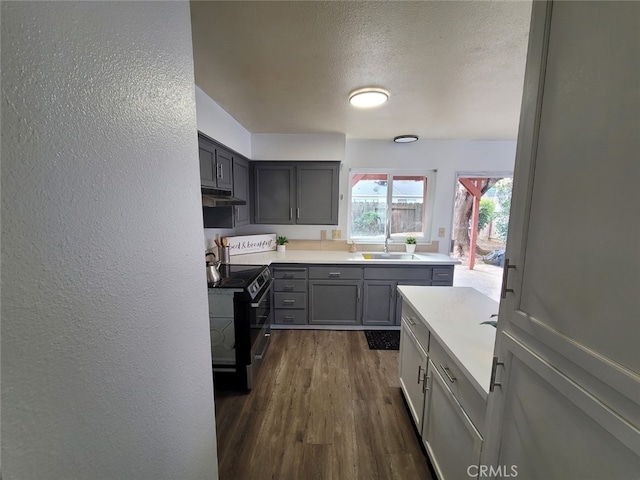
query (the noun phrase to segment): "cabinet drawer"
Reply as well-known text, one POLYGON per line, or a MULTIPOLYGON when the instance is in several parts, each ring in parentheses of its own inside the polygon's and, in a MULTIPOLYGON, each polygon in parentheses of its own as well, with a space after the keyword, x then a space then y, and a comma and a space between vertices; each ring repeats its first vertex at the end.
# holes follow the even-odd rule
POLYGON ((430 336, 430 332, 425 324, 410 306, 403 302, 402 311, 402 318, 408 328, 414 335, 423 349, 428 352, 429 350, 430 336))
POLYGON ((275 279, 307 279, 307 268, 290 268, 288 269, 274 269, 273 274, 275 279))
POLYGON ((475 427, 480 431, 484 431, 484 420, 486 408, 486 402, 481 395, 473 386, 461 369, 450 357, 436 338, 432 336, 430 339, 429 352, 430 359, 433 363, 434 367, 442 377, 451 391, 472 421, 475 427))
POLYGON ((293 280, 281 278, 274 281, 274 291, 279 292, 306 292, 307 288, 306 280, 297 279, 293 279, 293 280))
POLYGON ((295 309, 306 308, 306 293, 292 293, 278 292, 274 294, 274 308, 288 308, 295 309))
POLYGON ((453 267, 446 268, 442 267, 434 268, 433 267, 432 279, 435 286, 436 282, 449 282, 449 285, 451 285, 453 281, 453 274, 454 272, 453 267))
POLYGON ((364 267, 364 279, 381 280, 388 280, 405 281, 409 280, 422 281, 422 282, 431 280, 432 267, 421 266, 417 267, 364 267))
POLYGON ((309 267, 309 279, 334 279, 339 280, 362 279, 362 268, 358 267, 331 266, 327 267, 309 267))
POLYGON ((274 312, 274 319, 273 323, 276 324, 307 325, 307 309, 276 309, 274 312))

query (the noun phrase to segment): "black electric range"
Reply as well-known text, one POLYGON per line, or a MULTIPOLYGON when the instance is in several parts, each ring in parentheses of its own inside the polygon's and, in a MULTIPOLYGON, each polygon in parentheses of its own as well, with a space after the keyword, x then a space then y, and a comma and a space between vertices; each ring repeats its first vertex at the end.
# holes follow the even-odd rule
POLYGON ((217 284, 209 286, 209 308, 214 381, 217 386, 228 386, 235 389, 249 390, 254 387, 258 373, 269 344, 271 316, 271 293, 272 277, 267 265, 244 265, 222 264, 218 267, 222 278, 217 284))
POLYGON ((222 278, 217 284, 213 285, 209 284, 209 288, 226 288, 241 289, 245 291, 252 300, 255 299, 264 287, 269 285, 271 281, 271 275, 268 266, 262 265, 244 265, 220 264, 218 269, 222 278))

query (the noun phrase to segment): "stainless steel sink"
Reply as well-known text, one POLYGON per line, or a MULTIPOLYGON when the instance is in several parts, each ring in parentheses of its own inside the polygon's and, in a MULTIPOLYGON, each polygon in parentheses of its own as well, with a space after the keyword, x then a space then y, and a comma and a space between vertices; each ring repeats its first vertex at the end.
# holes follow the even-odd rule
POLYGON ((374 259, 381 260, 379 259, 396 260, 411 260, 418 259, 416 255, 409 253, 404 253, 398 252, 400 253, 363 253, 361 254, 364 259, 374 259))

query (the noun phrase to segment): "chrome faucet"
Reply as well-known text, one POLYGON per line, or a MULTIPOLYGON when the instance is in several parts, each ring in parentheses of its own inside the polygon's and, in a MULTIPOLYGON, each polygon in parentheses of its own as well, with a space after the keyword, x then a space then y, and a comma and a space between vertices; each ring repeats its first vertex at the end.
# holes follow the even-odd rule
POLYGON ((385 236, 383 252, 386 254, 389 253, 388 246, 388 245, 390 238, 390 225, 389 210, 387 207, 387 212, 385 226, 385 236))

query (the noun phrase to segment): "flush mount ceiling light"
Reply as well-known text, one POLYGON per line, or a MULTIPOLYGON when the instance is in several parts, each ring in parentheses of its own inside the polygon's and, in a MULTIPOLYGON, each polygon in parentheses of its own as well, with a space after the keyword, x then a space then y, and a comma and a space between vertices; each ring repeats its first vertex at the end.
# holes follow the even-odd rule
POLYGON ((394 140, 395 143, 411 143, 416 141, 420 138, 416 135, 401 135, 395 137, 394 140))
POLYGON ((349 94, 349 101, 353 106, 361 108, 368 108, 378 106, 386 102, 389 97, 389 93, 385 89, 368 87, 355 90, 349 94))

